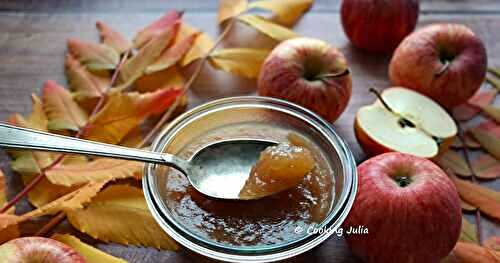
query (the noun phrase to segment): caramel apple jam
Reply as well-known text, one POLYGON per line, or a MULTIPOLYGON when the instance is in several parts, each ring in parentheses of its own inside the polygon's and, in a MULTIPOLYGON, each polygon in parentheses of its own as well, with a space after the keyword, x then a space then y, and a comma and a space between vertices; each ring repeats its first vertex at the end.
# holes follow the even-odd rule
POLYGON ((253 166, 249 176, 239 194, 240 198, 246 200, 262 198, 296 186, 302 182, 304 178, 315 166, 315 162, 311 152, 306 148, 286 143, 281 143, 277 145, 268 147, 261 153, 257 163, 253 166))
POLYGON ((268 139, 305 148, 314 158, 313 168, 302 179, 299 184, 275 194, 256 200, 246 200, 242 201, 213 199, 201 194, 192 187, 185 176, 173 169, 167 169, 166 189, 164 193, 165 203, 178 222, 194 234, 206 239, 225 245, 241 246, 274 245, 291 241, 305 235, 305 230, 297 234, 294 230, 299 226, 306 230, 311 224, 320 223, 331 209, 334 195, 332 176, 333 171, 320 151, 311 141, 296 134, 289 134, 286 128, 278 128, 260 124, 247 124, 220 130, 215 130, 192 141, 176 154, 187 159, 198 149, 212 142, 228 138, 245 138, 268 139))

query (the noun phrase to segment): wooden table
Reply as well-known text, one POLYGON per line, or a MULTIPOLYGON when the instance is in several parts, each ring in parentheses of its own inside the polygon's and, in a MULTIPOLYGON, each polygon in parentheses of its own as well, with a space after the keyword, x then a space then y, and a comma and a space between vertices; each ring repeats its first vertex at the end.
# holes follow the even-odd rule
MULTIPOLYGON (((25 114, 31 110, 30 93, 38 93, 43 81, 52 79, 64 84, 63 62, 67 38, 75 37, 87 40, 98 40, 94 25, 97 20, 103 20, 129 37, 171 8, 185 9, 185 20, 213 36, 219 31, 216 22, 217 1, 198 0, 142 1, 125 0, 89 1, 67 0, 41 1, 17 0, 9 1, 1 0, 0 8, 0 120, 4 120, 11 114, 17 112, 25 114)), ((338 13, 340 0, 317 0, 312 10, 296 25, 295 30, 305 36, 320 38, 338 47, 346 56, 352 68, 354 93, 347 110, 334 125, 337 130, 348 142, 358 162, 364 160, 365 156, 355 140, 352 127, 354 115, 360 106, 374 102, 374 97, 366 91, 371 84, 382 89, 390 85, 387 76, 388 56, 379 56, 363 53, 352 48, 342 30, 338 13)), ((466 24, 478 34, 486 45, 489 66, 500 66, 500 2, 493 0, 464 0, 458 1, 429 0, 421 2, 421 12, 418 26, 436 22, 453 22, 466 24)), ((191 89, 189 106, 192 107, 202 102, 222 97, 253 94, 256 83, 211 70, 206 70, 191 89)), ((197 256, 185 251, 177 253, 146 248, 99 243, 84 235, 77 235, 107 252, 133 262, 189 262, 203 260, 197 256)), ((293 260, 297 262, 356 262, 342 239, 332 238, 321 246, 293 260)), ((256 34, 252 29, 238 26, 225 42, 225 46, 266 46, 271 44, 270 40, 256 34)), ((7 173, 10 197, 22 189, 21 180, 10 171, 8 157, 2 152, 0 158, 0 168, 7 173)), ((483 218, 483 236, 500 235, 499 225, 483 218)), ((16 209, 19 214, 32 208, 24 200, 16 209)), ((500 191, 500 180, 482 183, 500 191)), ((25 228, 37 228, 47 219, 42 219, 26 225, 25 228)), ((64 222, 56 231, 74 231, 64 222)))

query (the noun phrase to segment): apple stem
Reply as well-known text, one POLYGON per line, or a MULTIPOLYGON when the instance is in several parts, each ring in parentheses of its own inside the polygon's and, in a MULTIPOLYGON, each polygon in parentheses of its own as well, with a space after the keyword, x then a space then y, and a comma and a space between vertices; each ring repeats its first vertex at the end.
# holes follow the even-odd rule
POLYGON ((382 97, 380 93, 375 88, 371 87, 369 89, 370 93, 371 92, 375 94, 375 95, 387 110, 393 113, 395 113, 392 109, 385 101, 382 97))
POLYGON ((409 177, 405 176, 398 176, 400 177, 396 177, 395 180, 400 187, 404 187, 408 186, 411 182, 411 179, 409 177))
POLYGON ((448 68, 449 68, 450 64, 451 63, 447 60, 445 60, 443 65, 439 71, 435 74, 435 77, 439 77, 440 76, 444 73, 445 73, 448 68))
POLYGON ((349 68, 347 68, 341 72, 335 73, 333 73, 321 74, 315 77, 314 80, 324 80, 326 78, 336 78, 345 76, 350 74, 350 72, 349 68))

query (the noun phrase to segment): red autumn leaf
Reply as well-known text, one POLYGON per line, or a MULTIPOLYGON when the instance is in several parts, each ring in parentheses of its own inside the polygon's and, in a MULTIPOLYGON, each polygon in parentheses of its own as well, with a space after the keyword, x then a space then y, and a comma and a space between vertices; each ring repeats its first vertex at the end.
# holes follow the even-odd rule
POLYGON ((68 90, 53 81, 50 80, 45 82, 43 89, 43 95, 42 97, 45 111, 49 120, 48 126, 49 130, 70 130, 77 131, 86 124, 88 117, 86 113, 73 99, 68 90))
POLYGON ((137 33, 137 34, 133 41, 134 47, 141 48, 147 43, 154 38, 162 34, 166 27, 167 28, 172 27, 174 23, 178 22, 181 18, 183 13, 176 10, 173 10, 168 12, 157 20, 137 33))
POLYGON ((107 70, 111 70, 115 68, 119 61, 119 55, 115 50, 108 46, 104 44, 100 44, 84 42, 77 39, 68 39, 68 52, 72 55, 77 59, 90 70, 94 71, 107 70))
POLYGON ((495 90, 491 89, 492 90, 484 90, 486 91, 481 90, 475 93, 475 95, 469 99, 467 103, 459 105, 453 109, 453 115, 457 120, 461 121, 465 121, 470 119, 474 117, 481 111, 481 107, 488 105, 493 101, 498 92, 495 88, 495 90))
POLYGON ((111 47, 120 54, 121 54, 130 49, 131 47, 131 43, 120 33, 114 30, 109 26, 103 22, 101 21, 97 21, 96 26, 99 32, 101 40, 103 43, 111 47))
POLYGON ((161 54, 159 58, 152 64, 147 67, 145 71, 146 74, 150 74, 156 72, 166 69, 174 65, 183 58, 184 55, 190 50, 199 34, 199 32, 196 32, 178 42, 175 43, 161 54))

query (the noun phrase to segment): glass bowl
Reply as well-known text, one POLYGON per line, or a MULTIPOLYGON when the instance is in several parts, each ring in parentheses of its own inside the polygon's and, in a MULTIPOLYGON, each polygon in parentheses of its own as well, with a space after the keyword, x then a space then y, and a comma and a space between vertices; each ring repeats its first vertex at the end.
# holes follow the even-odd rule
POLYGON ((222 135, 224 139, 233 138, 254 138, 271 137, 290 132, 308 139, 324 156, 332 178, 331 203, 323 220, 314 225, 314 229, 322 229, 328 231, 302 231, 289 240, 274 243, 245 246, 224 243, 201 234, 188 227, 168 205, 167 196, 167 185, 172 174, 170 168, 160 165, 146 164, 143 180, 143 189, 147 203, 155 219, 166 233, 183 246, 195 252, 213 259, 230 262, 268 262, 282 260, 303 253, 320 244, 337 230, 345 219, 353 203, 357 188, 356 164, 352 154, 344 140, 336 134, 331 125, 307 109, 285 101, 266 97, 247 96, 221 99, 201 105, 183 114, 170 123, 161 133, 152 144, 153 151, 177 154, 194 152, 205 143, 206 137, 215 140, 222 135))

